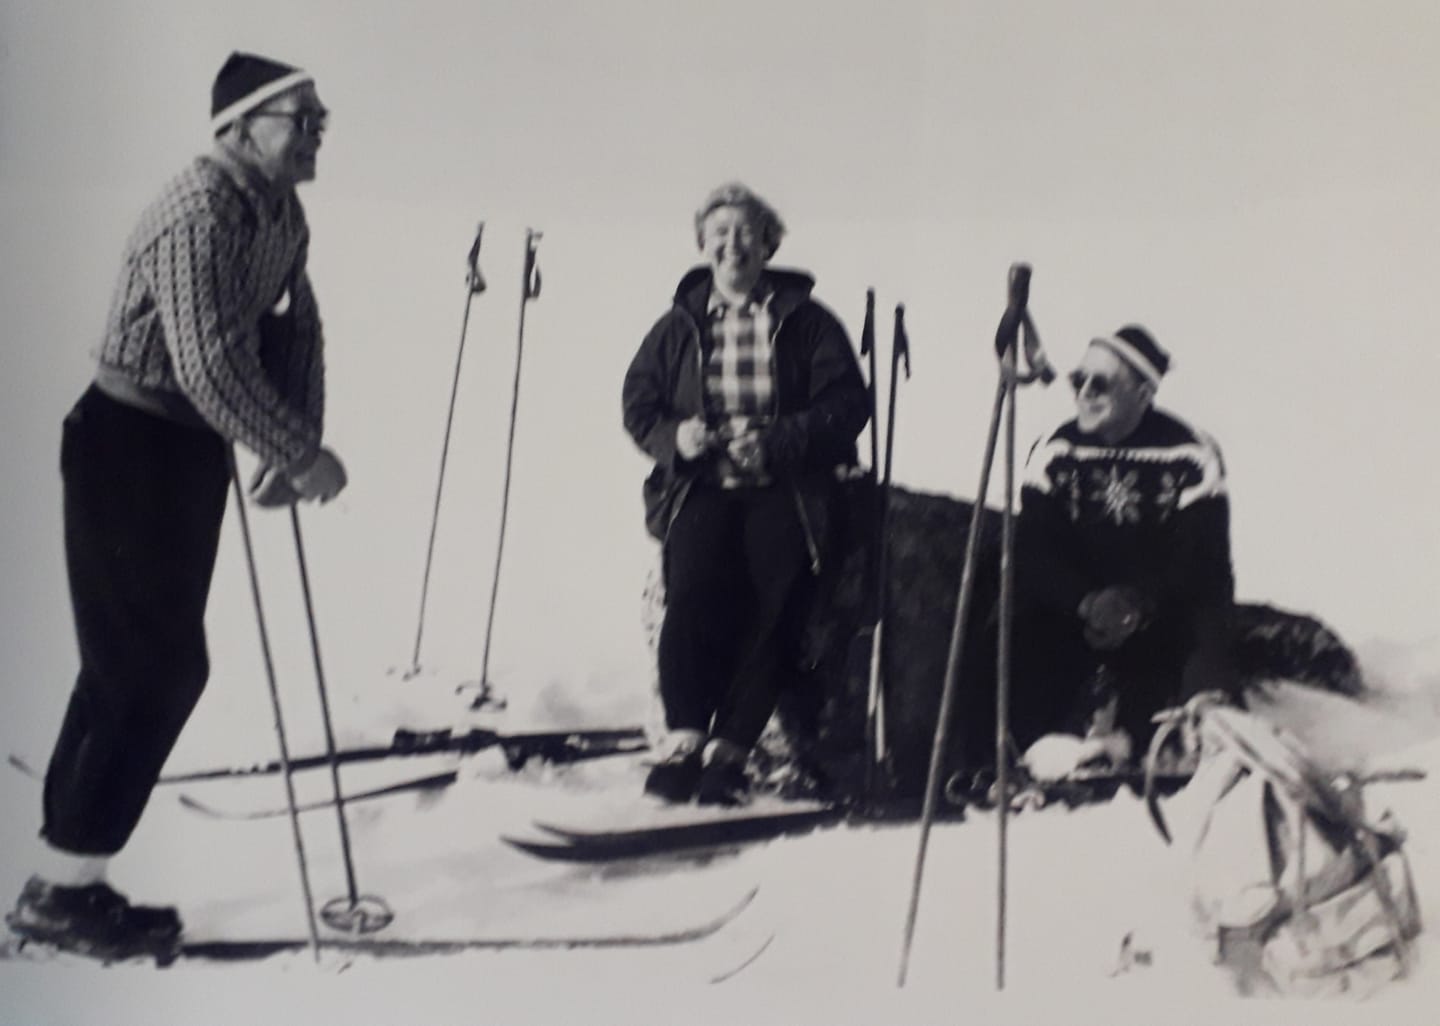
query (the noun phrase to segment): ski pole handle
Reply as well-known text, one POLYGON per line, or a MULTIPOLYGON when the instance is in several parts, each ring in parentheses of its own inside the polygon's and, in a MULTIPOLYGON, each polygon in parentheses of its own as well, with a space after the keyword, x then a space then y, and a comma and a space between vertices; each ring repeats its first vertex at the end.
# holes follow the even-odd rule
POLYGON ((1007 306, 996 332, 995 341, 996 354, 1003 359, 1006 352, 1017 344, 1019 330, 1027 315, 1031 269, 1026 263, 1016 263, 1011 265, 1008 281, 1008 297, 1007 306))
POLYGON ((1011 266, 1009 274, 1007 307, 996 332, 995 344, 997 356, 1003 360, 1007 352, 1018 346, 1023 355, 1026 371, 1016 376, 1019 384, 1027 384, 1037 380, 1046 386, 1054 381, 1057 376, 1045 353, 1028 308, 1031 268, 1025 263, 1016 263, 1011 266), (1023 327, 1023 344, 1019 337, 1023 327))

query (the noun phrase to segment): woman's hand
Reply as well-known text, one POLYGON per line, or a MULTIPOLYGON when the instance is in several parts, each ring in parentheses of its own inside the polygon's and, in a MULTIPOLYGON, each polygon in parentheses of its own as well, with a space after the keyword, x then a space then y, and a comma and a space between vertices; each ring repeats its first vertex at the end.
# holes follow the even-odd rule
POLYGON ((683 460, 694 460, 700 457, 711 444, 712 436, 703 418, 698 415, 683 421, 677 426, 676 432, 675 449, 683 460))
POLYGON ((757 473, 764 470, 764 456, 758 433, 751 431, 738 436, 730 441, 727 448, 728 455, 738 468, 746 472, 757 473))

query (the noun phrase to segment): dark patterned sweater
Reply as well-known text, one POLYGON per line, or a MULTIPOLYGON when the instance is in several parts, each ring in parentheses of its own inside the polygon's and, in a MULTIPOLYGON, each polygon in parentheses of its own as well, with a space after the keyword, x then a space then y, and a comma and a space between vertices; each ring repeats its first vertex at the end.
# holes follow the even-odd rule
POLYGON ((1179 615, 1201 604, 1233 599, 1227 490, 1221 453, 1214 440, 1168 413, 1151 408, 1128 438, 1113 447, 1081 432, 1072 419, 1034 447, 1025 470, 1017 532, 1017 586, 1023 607, 1075 615, 1085 594, 1106 586, 1129 585, 1139 589, 1156 617, 1179 615))
POLYGON ((279 198, 268 197, 244 171, 201 156, 170 182, 143 213, 126 246, 123 267, 98 352, 97 381, 158 412, 192 410, 221 435, 245 445, 266 462, 282 467, 304 467, 319 449, 324 415, 324 373, 321 328, 314 295, 305 269, 309 235, 303 210, 292 189, 279 198), (289 333, 269 333, 262 350, 260 319, 278 303, 288 305, 289 333))

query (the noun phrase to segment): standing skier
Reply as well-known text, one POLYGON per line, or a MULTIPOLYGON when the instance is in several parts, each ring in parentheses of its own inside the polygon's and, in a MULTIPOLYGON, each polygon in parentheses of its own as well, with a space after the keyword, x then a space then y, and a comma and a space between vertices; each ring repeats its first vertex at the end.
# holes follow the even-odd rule
POLYGON ((231 475, 231 444, 238 441, 260 457, 269 501, 330 500, 346 485, 345 472, 335 454, 321 445, 324 378, 320 322, 306 267, 309 232, 294 186, 313 179, 326 114, 309 73, 262 57, 236 53, 220 69, 212 90, 213 149, 186 167, 144 212, 127 244, 92 383, 65 419, 61 456, 67 565, 81 664, 44 782, 42 835, 46 863, 26 884, 8 921, 16 934, 103 959, 174 949, 182 927, 175 908, 134 906, 105 881, 108 860, 126 844, 208 676, 204 615, 231 475))
POLYGON ((776 211, 742 184, 729 184, 712 191, 695 215, 697 241, 708 266, 695 267, 680 280, 672 306, 644 338, 623 382, 624 427, 656 464, 644 487, 648 530, 663 543, 666 609, 659 642, 659 677, 672 751, 647 776, 645 791, 667 801, 736 804, 749 792, 744 762, 777 704, 810 574, 818 572, 836 492, 835 468, 856 460, 855 440, 868 418, 866 389, 845 331, 834 315, 810 297, 814 279, 803 273, 766 267, 785 231, 776 211))
POLYGON ((1233 593, 1227 489, 1220 450, 1210 437, 1154 406, 1154 397, 1171 358, 1142 327, 1131 326, 1092 341, 1071 378, 1078 413, 1035 447, 1026 468, 1017 538, 1017 688, 1012 720, 1015 738, 1022 748, 1049 730, 1087 734, 1120 762, 1147 743, 1154 729, 1150 716, 1199 691, 1234 686, 1230 657, 1233 593))

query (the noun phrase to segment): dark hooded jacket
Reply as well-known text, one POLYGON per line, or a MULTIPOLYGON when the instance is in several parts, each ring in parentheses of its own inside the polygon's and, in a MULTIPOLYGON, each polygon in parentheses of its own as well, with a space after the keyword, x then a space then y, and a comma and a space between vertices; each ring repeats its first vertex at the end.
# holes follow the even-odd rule
MULTIPOLYGON (((766 273, 773 288, 771 354, 775 396, 774 417, 760 438, 767 470, 779 486, 793 489, 806 533, 813 567, 816 571, 827 533, 829 504, 835 492, 835 468, 856 463, 855 439, 868 420, 868 395, 849 340, 838 318, 811 297, 814 279, 798 271, 768 269, 766 273)), ((704 414, 704 369, 713 346, 706 325, 706 308, 712 287, 712 271, 697 266, 681 278, 671 307, 646 335, 625 376, 622 395, 624 428, 656 463, 643 488, 647 527, 662 542, 688 491, 704 467, 704 459, 688 462, 675 451, 676 430, 681 421, 704 414)))

